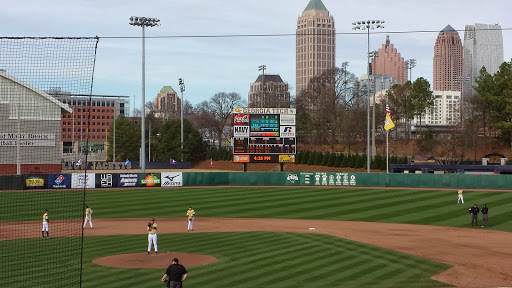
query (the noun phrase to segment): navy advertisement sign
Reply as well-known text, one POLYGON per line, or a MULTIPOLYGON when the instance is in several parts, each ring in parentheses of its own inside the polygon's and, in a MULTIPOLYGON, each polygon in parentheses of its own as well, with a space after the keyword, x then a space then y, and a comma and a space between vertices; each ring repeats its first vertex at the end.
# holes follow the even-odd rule
POLYGON ((29 175, 24 175, 24 189, 46 189, 47 185, 47 175, 45 174, 31 174, 29 175))
POLYGON ((139 173, 121 173, 116 175, 118 175, 118 187, 139 187, 139 173))
POLYGON ((96 180, 95 182, 96 188, 109 188, 118 187, 117 182, 118 184, 118 175, 113 173, 96 173, 96 180))
POLYGON ((70 189, 71 187, 71 178, 72 178, 71 174, 48 174, 48 179, 47 188, 50 189, 70 189))

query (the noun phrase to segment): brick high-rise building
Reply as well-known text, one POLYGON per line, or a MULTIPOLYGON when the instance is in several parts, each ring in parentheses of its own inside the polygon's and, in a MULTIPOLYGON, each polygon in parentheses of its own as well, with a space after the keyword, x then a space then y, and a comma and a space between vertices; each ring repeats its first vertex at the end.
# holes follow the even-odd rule
POLYGON ((328 69, 335 68, 335 34, 334 19, 324 5, 321 0, 311 0, 301 15, 298 19, 296 33, 296 95, 306 88, 309 81, 313 76, 318 76, 328 69))
POLYGON ((399 82, 402 86, 407 80, 407 70, 406 65, 404 59, 394 46, 394 45, 390 43, 389 36, 386 36, 386 41, 378 51, 378 56, 371 59, 371 75, 387 75, 391 76, 394 80, 399 82))
POLYGON ((433 89, 437 91, 462 91, 463 58, 463 51, 462 42, 457 31, 448 25, 438 34, 434 48, 433 69, 433 89))
POLYGON ((63 144, 64 153, 83 152, 88 149, 90 151, 101 151, 105 149, 105 144, 107 140, 108 130, 114 119, 121 115, 125 116, 129 109, 129 102, 126 96, 112 97, 94 97, 74 96, 67 92, 53 91, 49 91, 48 93, 64 104, 68 104, 73 111, 72 113, 62 114, 61 123, 61 140, 63 144))

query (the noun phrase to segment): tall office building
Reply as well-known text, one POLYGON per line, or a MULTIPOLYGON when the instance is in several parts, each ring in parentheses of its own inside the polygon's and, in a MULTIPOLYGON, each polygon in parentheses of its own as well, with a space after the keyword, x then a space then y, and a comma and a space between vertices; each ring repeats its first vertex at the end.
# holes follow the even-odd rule
POLYGON ((500 66, 504 61, 504 53, 501 26, 496 24, 476 24, 474 25, 466 25, 465 29, 463 50, 464 48, 464 69, 463 74, 464 78, 463 93, 465 95, 470 96, 474 94, 474 90, 472 87, 476 86, 475 78, 479 75, 481 68, 485 67, 488 73, 493 74, 497 72, 500 66))
POLYGON ((283 81, 280 75, 259 75, 255 82, 250 84, 250 91, 248 94, 248 107, 255 108, 290 108, 290 94, 288 84, 283 81))
POLYGON ((313 76, 318 76, 328 69, 335 68, 335 34, 334 19, 324 5, 321 0, 310 0, 302 14, 302 16, 298 18, 296 34, 296 95, 306 88, 309 81, 313 76))
POLYGON ((179 117, 181 112, 181 99, 171 86, 164 86, 159 92, 157 96, 154 100, 154 110, 156 118, 170 119, 174 119, 179 117))
POLYGON ((441 31, 440 31, 437 37, 434 49, 433 68, 433 89, 437 91, 462 91, 463 58, 463 53, 462 42, 457 31, 448 25, 441 31))
POLYGON ((388 75, 398 82, 402 85, 407 81, 407 70, 406 65, 404 59, 394 46, 390 41, 389 36, 386 36, 386 41, 378 51, 378 57, 372 58, 371 65, 371 75, 388 75))

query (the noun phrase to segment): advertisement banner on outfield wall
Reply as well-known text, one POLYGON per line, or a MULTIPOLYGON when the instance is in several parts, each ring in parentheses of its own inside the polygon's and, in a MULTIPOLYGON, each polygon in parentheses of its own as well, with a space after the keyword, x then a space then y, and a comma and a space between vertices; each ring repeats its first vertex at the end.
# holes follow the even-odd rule
POLYGON ((76 188, 95 188, 95 173, 86 173, 88 174, 80 173, 73 173, 72 175, 71 184, 71 188, 75 189, 76 188))
POLYGON ((140 173, 140 187, 161 187, 161 173, 140 173))
POLYGON ((48 179, 47 188, 50 189, 70 189, 71 187, 71 178, 72 178, 71 174, 48 174, 48 179))
POLYGON ((139 187, 139 173, 121 173, 119 174, 118 175, 118 187, 139 187))
POLYGON ((24 182, 23 180, 24 185, 24 189, 46 189, 47 183, 47 175, 43 174, 32 174, 28 175, 24 175, 24 182))
POLYGON ((356 175, 351 173, 337 172, 300 172, 300 181, 301 185, 324 186, 356 186, 357 184, 356 179, 356 175))
POLYGON ((96 188, 110 188, 117 187, 117 175, 113 173, 96 173, 96 188))
POLYGON ((183 186, 182 177, 182 172, 162 172, 161 174, 162 184, 161 182, 161 187, 170 187, 183 186))
POLYGON ((298 185, 300 184, 299 175, 298 173, 294 172, 290 172, 285 174, 286 176, 286 185, 298 185))

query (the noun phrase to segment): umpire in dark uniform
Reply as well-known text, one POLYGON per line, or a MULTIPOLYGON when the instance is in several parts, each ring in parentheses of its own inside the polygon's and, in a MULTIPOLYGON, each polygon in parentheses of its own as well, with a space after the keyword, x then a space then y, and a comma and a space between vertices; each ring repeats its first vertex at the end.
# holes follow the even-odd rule
POLYGON ((186 269, 183 265, 179 264, 179 260, 176 258, 174 258, 171 265, 169 265, 165 273, 162 278, 162 282, 167 282, 167 287, 174 288, 183 288, 182 283, 186 278, 188 274, 187 270, 186 269), (167 276, 170 279, 166 280, 167 276))
POLYGON ((480 227, 488 227, 488 209, 486 205, 487 204, 484 204, 481 210, 482 214, 482 226, 480 227))
POLYGON ((474 206, 469 209, 469 212, 472 216, 472 220, 471 225, 474 226, 474 222, 478 227, 478 221, 477 216, 480 211, 480 210, 477 205, 478 204, 474 204, 474 206))

